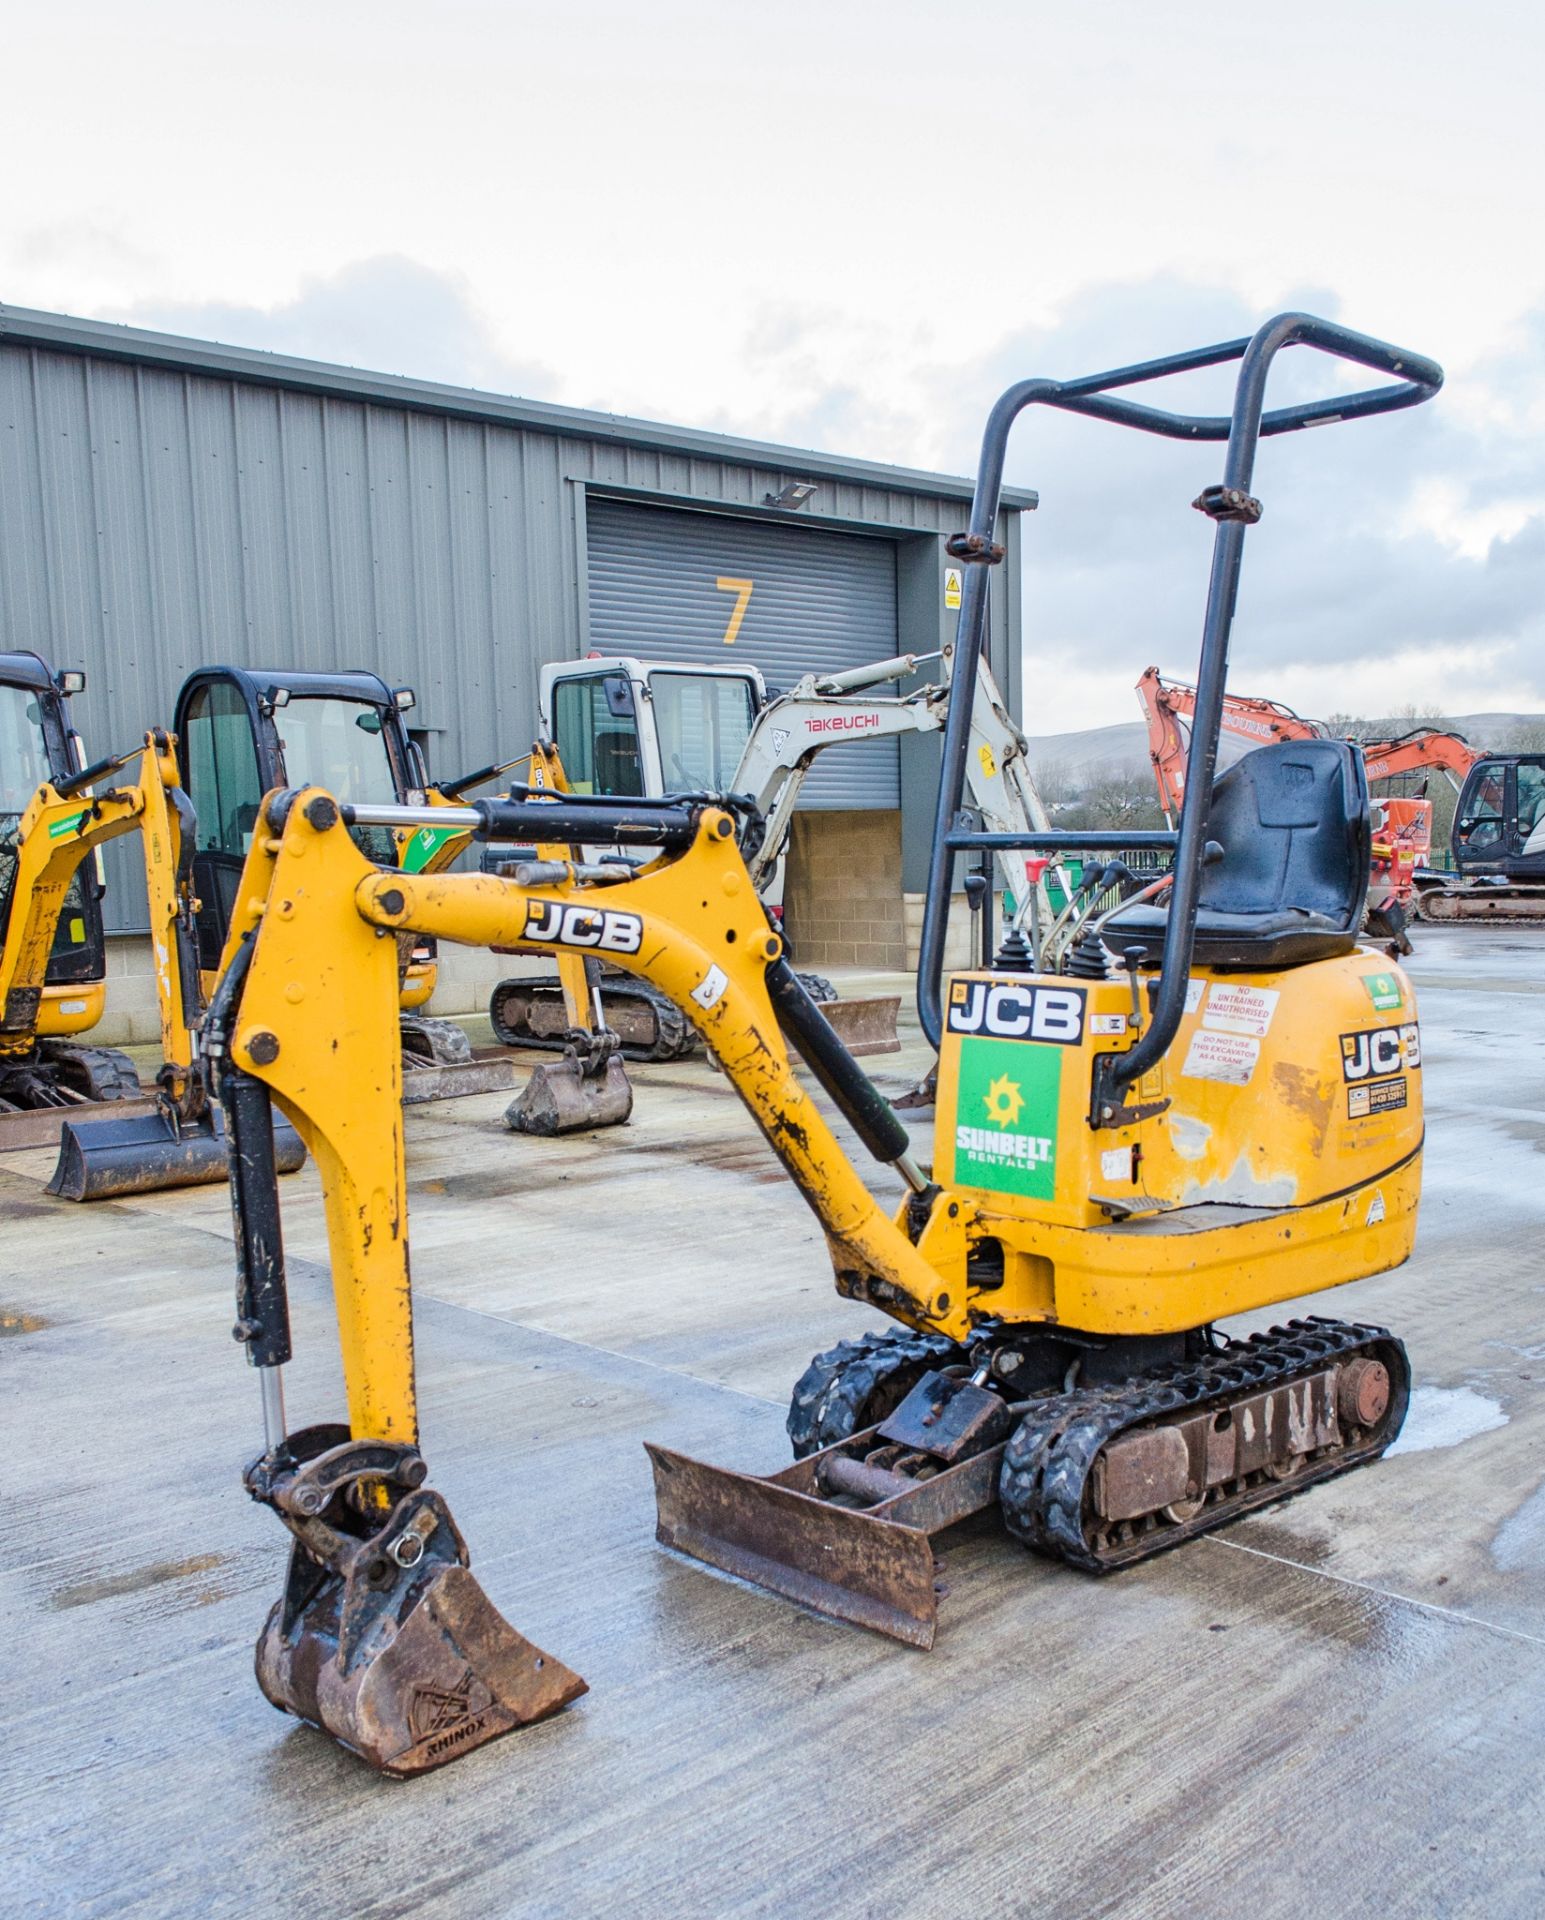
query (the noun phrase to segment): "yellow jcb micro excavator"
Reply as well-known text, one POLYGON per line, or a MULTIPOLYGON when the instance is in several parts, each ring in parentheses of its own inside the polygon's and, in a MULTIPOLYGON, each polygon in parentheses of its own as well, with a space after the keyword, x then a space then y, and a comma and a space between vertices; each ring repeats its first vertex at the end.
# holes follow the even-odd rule
MULTIPOLYGON (((75 1201, 215 1181, 227 1175, 223 1125, 197 1065, 197 1031, 203 1006, 191 942, 196 903, 189 884, 192 814, 180 786, 174 739, 155 728, 136 751, 71 768, 62 747, 77 738, 62 727, 61 683, 35 654, 0 655, 0 711, 7 796, 0 870, 0 1106, 15 1112, 58 1108, 60 1157, 47 1191, 75 1201), (141 1094, 136 1073, 123 1054, 49 1037, 55 1010, 65 1019, 100 1017, 103 1001, 100 918, 88 862, 101 845, 134 832, 142 844, 163 1058, 152 1110, 114 1111, 141 1094), (48 984, 60 948, 80 947, 90 970, 70 988, 48 984)), ((280 1120, 276 1165, 290 1172, 305 1158, 298 1136, 280 1120)), ((74 692, 81 676, 70 675, 64 684, 74 692)))
MULTIPOLYGON (((995 1504, 1012 1534, 1038 1552, 1096 1572, 1124 1566, 1380 1454, 1401 1426, 1410 1379, 1403 1345, 1384 1329, 1316 1317, 1236 1340, 1217 1321, 1400 1265, 1414 1240, 1422 1136, 1419 1037, 1409 984, 1357 939, 1371 843, 1367 788, 1353 749, 1328 740, 1266 748, 1213 783, 1229 641, 1259 438, 1417 404, 1442 384, 1434 363, 1305 315, 1283 315, 1245 339, 1074 381, 1028 380, 1002 396, 987 424, 969 530, 948 543, 966 573, 955 674, 969 686, 983 645, 1005 443, 1020 411, 1041 404, 1172 438, 1227 442, 1223 478, 1194 503, 1215 523, 1189 782, 1180 819, 1170 888, 1115 909, 1058 974, 1034 974, 1013 944, 946 982, 941 965, 953 862, 998 840, 959 824, 969 704, 953 705, 946 730, 918 989, 923 1026, 942 1054, 932 1167, 916 1164, 904 1129, 801 989, 749 881, 739 841, 754 826, 732 802, 514 798, 443 812, 340 804, 320 789, 269 793, 239 888, 207 1042, 232 1134, 240 1338, 260 1374, 267 1446, 245 1479, 293 1536, 287 1584, 258 1645, 265 1694, 392 1774, 423 1772, 566 1704, 585 1683, 509 1628, 486 1598, 418 1447, 393 955, 401 931, 521 949, 602 954, 666 992, 702 1034, 825 1230, 838 1289, 902 1323, 819 1356, 795 1388, 789 1423, 797 1462, 763 1480, 653 1449, 663 1542, 834 1615, 925 1646, 936 1631, 932 1533, 995 1504), (280 1375, 291 1344, 268 1115, 272 1097, 304 1135, 322 1174, 348 1406, 348 1422, 286 1431, 280 1375), (428 824, 488 839, 651 848, 637 870, 559 861, 508 874, 414 875, 372 867, 349 830, 428 824), (1266 375, 1276 352, 1298 343, 1390 376, 1368 390, 1266 411, 1266 375), (1231 415, 1182 416, 1129 397, 1132 385, 1232 362, 1239 363, 1231 415), (794 1073, 791 1044, 874 1157, 899 1172, 908 1191, 891 1213, 872 1196, 794 1073)), ((1005 835, 1030 851, 1101 850, 1100 834, 1005 835)))
MULTIPOLYGON (((184 750, 188 790, 199 822, 191 873, 199 899, 197 938, 205 985, 211 988, 231 921, 232 905, 265 791, 293 784, 324 784, 340 802, 417 800, 436 809, 522 763, 486 767, 434 786, 405 721, 416 703, 412 688, 390 686, 375 673, 355 670, 328 673, 215 665, 198 669, 185 680, 176 701, 175 728, 184 750)), ((514 1130, 547 1133, 619 1123, 627 1118, 632 1098, 614 1043, 594 1010, 596 994, 578 957, 559 964, 566 1030, 554 1036, 566 1058, 536 1069, 507 1115, 514 1130)), ((434 940, 406 934, 399 943, 399 1011, 406 1100, 497 1090, 511 1084, 512 1066, 506 1059, 474 1059, 468 1039, 455 1023, 423 1014, 437 975, 434 940)), ((467 833, 427 824, 409 829, 356 827, 353 834, 362 852, 379 864, 427 874, 444 870, 468 843, 467 833)), ((532 786, 561 787, 564 778, 555 756, 537 750, 530 777, 532 786)))

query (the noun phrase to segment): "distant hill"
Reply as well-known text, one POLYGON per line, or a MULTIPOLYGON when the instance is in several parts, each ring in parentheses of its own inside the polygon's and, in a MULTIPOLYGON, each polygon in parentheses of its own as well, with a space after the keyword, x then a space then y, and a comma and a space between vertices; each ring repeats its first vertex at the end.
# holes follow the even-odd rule
MULTIPOLYGON (((1108 726, 1030 738, 1031 766, 1035 771, 1050 774, 1056 768, 1074 785, 1080 787, 1092 780, 1148 772, 1149 760, 1146 726, 1140 719, 1108 726)), ((1545 730, 1545 713, 1487 712, 1461 715, 1446 719, 1441 724, 1465 737, 1474 747, 1485 748, 1500 746, 1523 729, 1545 730)), ((1391 720, 1386 725, 1391 736, 1412 730, 1412 720, 1391 720)))

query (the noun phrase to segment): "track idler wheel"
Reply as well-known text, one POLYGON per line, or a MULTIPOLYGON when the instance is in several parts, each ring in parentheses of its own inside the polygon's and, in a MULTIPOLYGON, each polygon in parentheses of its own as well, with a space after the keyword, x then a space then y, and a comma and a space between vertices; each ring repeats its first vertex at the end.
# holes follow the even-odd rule
POLYGON ((414 1448, 349 1440, 346 1428, 321 1426, 296 1435, 247 1470, 249 1492, 276 1511, 294 1537, 284 1594, 269 1616, 256 1650, 256 1677, 270 1703, 323 1729, 378 1770, 400 1778, 430 1771, 504 1734, 553 1714, 588 1689, 584 1680, 508 1626, 469 1570, 466 1546, 443 1499, 423 1486, 425 1464, 414 1448))

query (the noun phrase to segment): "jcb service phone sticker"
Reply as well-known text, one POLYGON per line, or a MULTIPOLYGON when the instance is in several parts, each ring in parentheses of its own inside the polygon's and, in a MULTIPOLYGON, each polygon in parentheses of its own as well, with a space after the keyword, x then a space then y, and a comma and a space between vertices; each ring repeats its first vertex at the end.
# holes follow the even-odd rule
POLYGON ((1408 1084, 1405 1076, 1396 1079, 1376 1082, 1366 1085, 1353 1085, 1347 1089, 1348 1118, 1364 1118, 1405 1108, 1408 1104, 1408 1084))

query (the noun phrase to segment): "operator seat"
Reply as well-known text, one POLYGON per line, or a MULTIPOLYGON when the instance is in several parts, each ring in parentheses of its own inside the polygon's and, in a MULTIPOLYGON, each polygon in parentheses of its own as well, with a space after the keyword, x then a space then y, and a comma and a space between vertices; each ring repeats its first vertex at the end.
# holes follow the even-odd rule
MULTIPOLYGON (((1272 744, 1249 752, 1214 782, 1207 839, 1222 848, 1202 869, 1193 958, 1197 964, 1224 969, 1279 970, 1351 952, 1357 943, 1369 881, 1372 837, 1371 809, 1362 753, 1345 741, 1312 740, 1272 744)), ((1099 932, 1104 946, 1123 958, 1131 947, 1143 948, 1140 966, 1159 964, 1168 917, 1168 902, 1135 902, 1108 915, 1099 932)))

